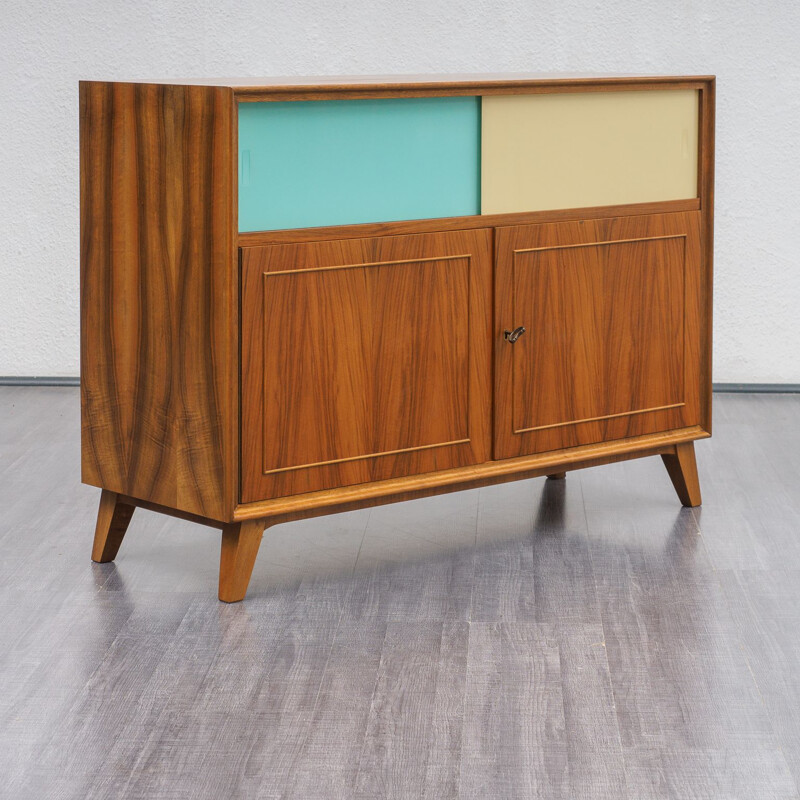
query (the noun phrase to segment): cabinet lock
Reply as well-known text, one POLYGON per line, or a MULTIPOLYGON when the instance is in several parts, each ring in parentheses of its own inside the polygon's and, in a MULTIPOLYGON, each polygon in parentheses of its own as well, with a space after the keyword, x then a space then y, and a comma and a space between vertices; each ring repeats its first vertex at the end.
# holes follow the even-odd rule
POLYGON ((519 326, 512 331, 504 330, 504 339, 509 342, 513 344, 519 339, 521 335, 525 333, 526 329, 524 326, 519 326))

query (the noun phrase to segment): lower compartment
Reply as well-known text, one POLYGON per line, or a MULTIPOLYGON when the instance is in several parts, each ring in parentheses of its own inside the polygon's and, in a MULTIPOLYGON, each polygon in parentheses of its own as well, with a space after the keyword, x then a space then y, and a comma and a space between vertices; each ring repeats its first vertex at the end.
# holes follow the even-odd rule
POLYGON ((703 425, 703 291, 699 211, 687 211, 453 231, 247 246, 241 248, 241 500, 242 504, 480 466, 490 462, 541 454, 555 460, 559 451, 703 425))

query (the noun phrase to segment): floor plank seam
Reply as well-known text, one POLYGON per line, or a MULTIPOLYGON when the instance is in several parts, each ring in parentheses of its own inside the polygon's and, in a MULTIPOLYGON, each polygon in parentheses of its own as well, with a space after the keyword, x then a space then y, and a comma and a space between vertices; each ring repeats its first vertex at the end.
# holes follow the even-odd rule
POLYGON ((471 561, 471 575, 469 603, 467 608, 466 629, 467 640, 464 665, 464 688, 461 701, 461 719, 457 773, 458 777, 457 797, 462 797, 464 746, 466 734, 467 714, 467 691, 469 684, 469 674, 470 654, 472 639, 473 608, 475 584, 476 552, 477 551, 484 491, 481 487, 478 491, 475 514, 475 530, 474 534, 471 561))
POLYGON ((467 607, 467 620, 468 625, 472 623, 475 582, 475 570, 476 554, 478 547, 478 542, 480 525, 483 489, 478 489, 478 493, 476 502, 475 521, 475 527, 471 558, 471 574, 469 603, 467 607))
MULTIPOLYGON (((800 799, 800 787, 794 773, 789 764, 784 747, 782 746, 781 737, 775 725, 774 717, 767 702, 748 654, 743 637, 744 632, 740 622, 741 617, 737 616, 727 597, 725 601, 735 625, 737 633, 737 644, 752 680, 756 691, 772 728, 772 736, 774 743, 780 754, 786 768, 787 773, 790 777, 795 788, 795 796, 800 799)), ((748 610, 753 611, 750 596, 745 592, 745 598, 748 605, 748 610)), ((719 575, 717 574, 716 579, 722 593, 725 594, 719 575)), ((732 570, 737 577, 741 574, 741 570, 732 570)))
POLYGON ((359 752, 358 763, 354 780, 353 791, 357 790, 362 772, 362 765, 367 744, 367 738, 369 731, 369 724, 375 705, 375 698, 381 675, 381 668, 384 662, 384 654, 386 645, 388 630, 388 621, 384 629, 384 634, 381 646, 381 656, 378 663, 372 690, 370 697, 368 711, 366 717, 361 744, 359 752))
POLYGON ((465 666, 464 689, 462 708, 461 733, 460 739, 461 743, 458 768, 458 778, 459 790, 458 797, 462 797, 461 788, 463 786, 464 774, 464 744, 466 740, 467 732, 467 705, 468 689, 470 685, 470 660, 472 645, 472 620, 467 620, 467 644, 465 658, 465 666))
MULTIPOLYGON (((124 787, 118 796, 126 797, 129 788, 137 773, 137 769, 145 756, 149 750, 149 745, 158 730, 160 730, 159 725, 163 717, 169 709, 165 707, 160 711, 152 728, 152 729, 144 739, 135 755, 133 763, 128 771, 124 787)), ((164 652, 153 670, 153 674, 156 674, 161 664, 168 656, 173 646, 176 646, 180 639, 174 638, 171 646, 164 652)), ((189 604, 186 612, 177 627, 179 629, 196 600, 189 604)), ((149 684, 149 678, 139 696, 139 700, 149 684)), ((207 675, 213 662, 210 662, 203 675, 207 675)), ((102 659, 100 664, 105 663, 105 659, 102 659)), ((115 642, 119 637, 117 635, 115 642)))
POLYGON ((630 789, 629 768, 625 754, 625 749, 623 745, 617 704, 617 700, 610 662, 608 658, 607 635, 607 626, 598 590, 596 575, 596 568, 591 546, 589 517, 586 506, 586 500, 581 476, 577 476, 581 494, 581 503, 583 511, 589 564, 591 571, 596 606, 603 635, 603 656, 607 671, 609 696, 611 700, 613 717, 615 721, 615 727, 625 785, 626 797, 631 798, 630 789))
POLYGON ((364 542, 365 541, 367 532, 372 514, 372 510, 371 508, 366 511, 366 518, 359 547, 354 561, 351 573, 351 579, 355 577, 364 542))
POLYGON ((474 534, 471 561, 471 574, 469 604, 467 608, 466 629, 466 650, 464 658, 464 689, 461 700, 461 718, 457 774, 458 778, 457 795, 458 799, 462 796, 464 748, 467 720, 467 692, 469 684, 469 669, 472 638, 473 609, 475 582, 476 553, 477 551, 484 489, 480 488, 477 495, 475 515, 475 530, 474 534))
MULTIPOLYGON (((135 610, 132 606, 130 611, 114 637, 98 657, 95 667, 86 678, 82 686, 75 693, 69 706, 62 715, 61 719, 67 719, 78 705, 87 687, 90 686, 93 679, 100 671, 105 663, 107 658, 123 634, 124 629, 133 615, 135 610)), ((53 725, 43 742, 42 750, 47 751, 51 746, 55 737, 58 733, 58 725, 53 725)), ((59 608, 62 608, 68 604, 70 598, 66 598, 59 608)))
MULTIPOLYGON (((325 664, 321 672, 320 677, 311 710, 308 714, 304 735, 296 750, 293 767, 290 771, 290 775, 294 772, 294 765, 304 752, 309 739, 312 734, 312 726, 319 704, 320 698, 330 664, 332 655, 341 627, 348 601, 354 589, 352 581, 344 601, 341 605, 338 616, 336 628, 331 640, 326 657, 325 664)), ((369 513, 365 525, 365 532, 369 519, 369 513)))

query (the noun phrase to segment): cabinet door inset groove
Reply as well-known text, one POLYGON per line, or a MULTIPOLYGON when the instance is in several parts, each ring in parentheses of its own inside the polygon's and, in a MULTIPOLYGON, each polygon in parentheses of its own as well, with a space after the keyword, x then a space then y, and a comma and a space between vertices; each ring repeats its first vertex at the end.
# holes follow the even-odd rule
POLYGON ((315 272, 381 266, 388 266, 417 263, 448 261, 460 259, 470 259, 470 254, 461 254, 444 257, 438 257, 411 259, 403 259, 392 261, 338 265, 326 267, 303 267, 295 269, 285 270, 278 270, 265 273, 265 277, 269 277, 280 275, 315 272))
POLYGON ((545 430, 551 428, 555 428, 564 426, 581 424, 596 421, 620 418, 638 414, 648 413, 682 407, 686 404, 683 402, 679 402, 671 404, 616 413, 597 416, 542 425, 516 429, 513 433, 518 434, 533 431, 545 430))
MULTIPOLYGON (((359 455, 303 464, 292 466, 269 469, 265 468, 262 474, 267 475, 282 472, 325 466, 364 459, 388 456, 434 448, 470 443, 470 438, 464 438, 451 441, 439 442, 394 450, 361 454, 359 455)), ((265 437, 269 434, 265 431, 265 437)), ((265 438, 265 450, 267 443, 265 438)))
POLYGON ((653 241, 680 238, 685 238, 684 234, 673 236, 659 236, 630 239, 624 239, 604 241, 571 244, 557 245, 542 247, 516 249, 513 253, 517 254, 541 252, 549 250, 564 250, 574 248, 596 247, 606 245, 615 245, 646 241, 653 241))
MULTIPOLYGON (((436 393, 453 395, 468 384, 468 352, 469 332, 468 295, 470 256, 462 255, 322 267, 264 272, 263 313, 265 367, 263 451, 264 457, 263 474, 321 466, 470 442, 467 407, 463 416, 447 416, 448 428, 436 430, 445 437, 394 448, 380 446, 404 437, 398 429, 379 424, 372 432, 357 425, 378 414, 382 387, 380 367, 385 360, 381 337, 362 330, 357 342, 343 335, 340 326, 356 328, 359 324, 376 332, 382 330, 389 304, 398 301, 402 331, 394 331, 395 336, 412 333, 414 308, 410 308, 442 284, 441 270, 446 268, 463 294, 453 296, 453 310, 461 306, 465 311, 460 321, 453 316, 439 322, 458 339, 448 382, 435 388, 436 393), (276 375, 291 372, 291 364, 273 361, 273 355, 286 352, 293 363, 321 351, 332 355, 342 374, 332 376, 334 382, 345 376, 348 382, 357 381, 362 395, 349 397, 351 404, 339 401, 346 389, 325 385, 313 375, 299 383, 314 390, 318 408, 325 408, 328 400, 336 406, 336 415, 325 419, 324 435, 316 435, 316 446, 326 448, 328 457, 303 462, 310 445, 304 424, 296 430, 302 441, 291 447, 286 436, 279 442, 271 426, 276 414, 288 422, 296 411, 296 398, 279 398, 270 383, 270 371, 277 367, 276 375), (333 342, 320 330, 318 339, 310 329, 326 322, 326 317, 307 322, 291 315, 279 299, 294 291, 303 306, 321 308, 330 296, 341 309, 355 310, 358 319, 333 315, 333 342), (412 296, 402 302, 409 269, 416 273, 412 296), (285 336, 302 345, 303 353, 295 352, 280 339, 285 336), (301 329, 282 330, 293 320, 307 326, 304 342, 301 329), (333 452, 346 452, 363 446, 367 452, 333 457, 333 452), (331 273, 356 270, 362 274, 335 276, 331 273), (298 281, 312 283, 311 289, 296 285, 298 281), (359 409, 359 401, 373 406, 359 409), (366 412, 358 421, 359 411, 366 412)), ((410 358, 425 362, 420 339, 426 337, 427 328, 437 328, 437 319, 420 316, 415 338, 406 349, 406 370, 414 370, 410 358)), ((426 438, 429 431, 416 429, 416 435, 426 438)), ((424 362, 420 367, 428 374, 424 362)))

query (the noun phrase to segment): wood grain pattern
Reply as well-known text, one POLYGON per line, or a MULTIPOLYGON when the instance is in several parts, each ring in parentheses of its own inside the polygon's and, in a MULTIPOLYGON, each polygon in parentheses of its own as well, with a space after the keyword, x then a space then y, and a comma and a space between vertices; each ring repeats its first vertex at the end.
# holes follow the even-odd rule
POLYGON ((233 99, 230 89, 82 82, 80 89, 81 215, 81 322, 82 480, 103 488, 216 519, 228 519, 237 498, 237 284, 234 236, 233 99))
POLYGON ((694 442, 687 442, 675 446, 673 453, 662 454, 662 459, 678 496, 684 506, 689 507, 699 506, 702 502, 694 446, 694 442))
POLYGON ((136 506, 125 502, 115 493, 103 489, 100 497, 92 555, 92 560, 99 563, 105 563, 115 560, 136 506))
POLYGON ((490 361, 491 231, 475 231, 252 248, 242 250, 243 295, 242 392, 242 500, 246 502, 480 463, 489 458, 490 361))
POLYGON ((700 75, 660 75, 625 73, 550 72, 427 73, 405 74, 356 74, 342 75, 233 77, 154 80, 156 84, 170 84, 229 87, 249 91, 253 89, 271 89, 293 91, 299 88, 370 88, 375 86, 397 88, 407 87, 436 88, 468 85, 472 86, 524 84, 532 83, 549 87, 579 83, 591 83, 612 85, 624 83, 637 84, 666 84, 680 82, 698 82, 711 80, 714 76, 700 75))
POLYGON ((400 617, 388 621, 370 707, 353 798, 371 800, 380 797, 401 797, 442 800, 459 797, 459 773, 457 761, 452 756, 462 748, 463 711, 468 637, 468 622, 419 619, 410 620, 400 617))
POLYGON ((495 458, 505 458, 695 425, 699 423, 701 269, 699 212, 502 228, 496 234, 495 344, 495 458), (503 330, 525 325, 528 332, 512 345, 504 339, 503 330))
POLYGON ((472 216, 371 223, 270 231, 240 232, 237 240, 241 247, 257 246, 281 243, 293 243, 388 235, 394 235, 505 226, 534 224, 549 222, 660 214, 699 210, 702 204, 698 198, 689 199, 580 208, 479 215, 472 216))
POLYGON ((526 93, 624 91, 666 88, 701 88, 711 76, 647 76, 613 75, 606 76, 518 73, 514 74, 468 74, 444 76, 427 75, 407 76, 344 76, 338 77, 279 79, 241 79, 222 82, 234 91, 239 102, 390 97, 402 96, 411 97, 469 95, 520 94, 526 93))
POLYGON ((473 623, 470 628, 470 644, 467 668, 467 698, 464 711, 465 720, 461 772, 461 796, 468 798, 500 797, 515 800, 530 798, 569 798, 569 770, 559 647, 554 626, 512 622, 504 623, 473 623))
POLYGON ((222 530, 226 523, 207 517, 183 511, 170 507, 128 496, 119 495, 119 500, 134 507, 139 508, 174 517, 174 518, 222 530))
POLYGON ((489 461, 481 464, 331 489, 262 501, 240 504, 234 511, 234 520, 267 518, 273 523, 282 522, 384 504, 551 474, 557 466, 574 470, 670 452, 677 443, 707 438, 709 434, 696 425, 689 428, 576 447, 514 458, 489 461))
POLYGON ((700 404, 701 412, 701 424, 706 431, 712 433, 712 340, 713 250, 715 162, 715 109, 716 81, 712 77, 700 91, 700 148, 698 184, 702 215, 701 219, 702 265, 702 289, 704 300, 700 307, 701 337, 703 344, 699 352, 701 378, 700 404))
MULTIPOLYGON (((800 606, 800 573, 795 555, 788 556, 779 528, 784 527, 787 534, 796 531, 796 521, 800 515, 796 494, 789 482, 794 479, 793 471, 786 472, 776 468, 785 478, 772 481, 765 495, 759 494, 751 523, 766 522, 760 538, 780 559, 781 568, 768 570, 761 569, 725 570, 717 573, 740 632, 740 641, 758 688, 795 781, 800 781, 800 652, 797 646, 797 631, 800 606), (771 524, 761 514, 765 506, 773 508, 774 520, 786 514, 786 526, 771 524), (769 494, 779 487, 785 492, 786 505, 774 506, 769 494)), ((789 445, 784 434, 782 444, 775 440, 767 442, 780 428, 769 426, 761 414, 757 414, 754 430, 760 430, 759 437, 772 456, 783 450, 777 460, 780 464, 791 447, 797 448, 797 435, 789 445)), ((728 527, 727 538, 736 547, 752 553, 748 526, 728 527)), ((718 463, 715 456, 714 465, 716 474, 730 464, 734 470, 739 468, 736 462, 718 463)), ((742 427, 753 425, 744 421, 748 415, 736 413, 742 427)), ((748 486, 748 501, 752 502, 752 486, 748 486)), ((755 406, 755 397, 749 396, 750 407, 755 406)))
POLYGON ((227 524, 222 531, 219 582, 219 600, 230 603, 238 602, 244 599, 258 552, 265 527, 265 522, 258 520, 248 520, 243 522, 227 524))

